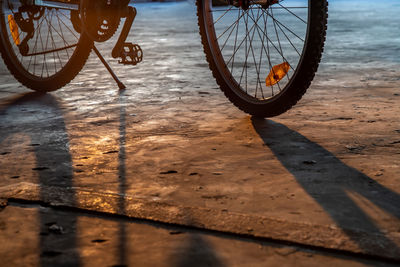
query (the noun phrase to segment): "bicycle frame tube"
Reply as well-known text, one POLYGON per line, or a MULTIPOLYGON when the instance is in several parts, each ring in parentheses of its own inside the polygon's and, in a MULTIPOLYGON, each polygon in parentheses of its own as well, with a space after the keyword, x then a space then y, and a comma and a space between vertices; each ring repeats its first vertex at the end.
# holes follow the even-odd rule
POLYGON ((54 8, 70 10, 78 10, 79 8, 79 0, 70 1, 68 2, 61 0, 30 0, 26 1, 16 0, 0 0, 0 3, 2 7, 2 13, 6 14, 9 12, 10 8, 16 10, 20 7, 25 6, 35 6, 33 5, 51 8, 54 8))
POLYGON ((60 0, 56 1, 46 0, 35 0, 31 1, 34 2, 34 5, 46 7, 57 8, 71 10, 78 10, 79 8, 79 0, 77 1, 66 1, 60 0))
MULTIPOLYGON (((0 0, 1 5, 3 5, 3 11, 9 9, 9 6, 14 6, 12 7, 17 8, 24 5, 33 5, 51 8, 56 8, 70 10, 79 10, 80 0, 29 0, 25 1, 17 0, 0 0)), ((133 4, 130 0, 128 6, 133 6, 133 4)))

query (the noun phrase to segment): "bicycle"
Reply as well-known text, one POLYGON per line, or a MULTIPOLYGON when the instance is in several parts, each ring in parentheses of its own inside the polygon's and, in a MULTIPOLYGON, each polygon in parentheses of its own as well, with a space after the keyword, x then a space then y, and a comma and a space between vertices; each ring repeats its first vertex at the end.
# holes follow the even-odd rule
MULTIPOLYGON (((284 113, 299 101, 311 84, 320 62, 324 46, 327 26, 327 0, 196 0, 199 30, 204 51, 212 73, 221 89, 229 100, 240 109, 249 114, 260 117, 271 117, 284 113)), ((4 63, 15 78, 25 86, 36 91, 47 92, 56 90, 66 85, 80 72, 92 50, 96 53, 121 88, 125 87, 96 48, 95 43, 108 41, 117 31, 121 21, 125 20, 117 42, 111 53, 113 58, 120 58, 119 63, 134 66, 143 60, 143 52, 140 46, 126 41, 127 37, 137 13, 133 3, 127 0, 0 0, 0 50, 4 63)))

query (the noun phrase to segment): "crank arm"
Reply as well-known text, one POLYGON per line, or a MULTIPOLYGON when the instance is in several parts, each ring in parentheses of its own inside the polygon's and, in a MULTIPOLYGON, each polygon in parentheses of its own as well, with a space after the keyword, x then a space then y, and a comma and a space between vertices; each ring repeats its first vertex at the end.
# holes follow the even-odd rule
POLYGON ((113 49, 111 54, 113 58, 117 58, 120 57, 120 54, 124 46, 127 37, 130 31, 132 25, 137 13, 136 8, 135 8, 131 6, 127 6, 125 13, 123 17, 126 17, 123 28, 116 44, 114 48, 113 49))

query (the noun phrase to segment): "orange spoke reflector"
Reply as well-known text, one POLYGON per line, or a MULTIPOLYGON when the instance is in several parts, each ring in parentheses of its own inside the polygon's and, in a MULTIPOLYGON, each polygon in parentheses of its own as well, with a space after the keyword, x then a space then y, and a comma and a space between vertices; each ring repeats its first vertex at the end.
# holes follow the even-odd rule
POLYGON ((266 86, 271 86, 277 84, 282 78, 286 76, 289 71, 290 67, 289 63, 287 62, 285 62, 278 65, 273 66, 273 67, 268 75, 265 80, 266 86))
POLYGON ((9 16, 8 14, 8 19, 10 31, 15 44, 18 45, 20 44, 19 32, 17 23, 16 22, 13 17, 14 16, 10 14, 9 16))

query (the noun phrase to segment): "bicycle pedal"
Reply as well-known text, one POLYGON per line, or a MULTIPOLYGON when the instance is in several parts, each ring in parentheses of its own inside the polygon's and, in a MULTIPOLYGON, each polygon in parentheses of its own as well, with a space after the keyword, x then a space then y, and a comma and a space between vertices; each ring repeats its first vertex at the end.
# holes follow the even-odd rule
POLYGON ((142 50, 138 44, 128 43, 124 43, 119 56, 122 59, 117 63, 121 64, 128 65, 135 65, 141 62, 143 58, 143 54, 142 50))

